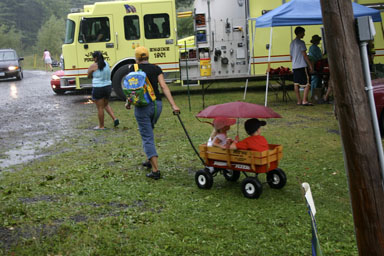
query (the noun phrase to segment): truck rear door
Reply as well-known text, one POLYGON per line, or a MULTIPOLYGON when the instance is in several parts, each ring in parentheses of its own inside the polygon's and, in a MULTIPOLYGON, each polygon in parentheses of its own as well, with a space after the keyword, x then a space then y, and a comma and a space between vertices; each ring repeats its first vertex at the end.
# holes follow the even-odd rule
POLYGON ((158 3, 142 4, 142 17, 143 31, 145 40, 144 45, 148 48, 150 56, 150 62, 158 65, 166 72, 178 71, 178 55, 176 46, 177 42, 176 38, 175 19, 174 7, 172 6, 171 2, 160 2, 158 3))
POLYGON ((79 43, 79 47, 77 47, 77 56, 78 60, 79 74, 87 73, 87 69, 93 62, 92 53, 95 51, 101 51, 103 55, 105 60, 111 65, 115 62, 116 56, 115 57, 116 40, 115 36, 112 16, 105 15, 105 16, 83 18, 81 21, 78 39, 79 43))

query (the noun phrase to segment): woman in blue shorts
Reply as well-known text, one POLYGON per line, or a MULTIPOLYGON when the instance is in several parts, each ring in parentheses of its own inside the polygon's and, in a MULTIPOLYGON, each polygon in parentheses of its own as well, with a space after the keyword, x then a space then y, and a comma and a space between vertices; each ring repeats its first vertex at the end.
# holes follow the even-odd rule
POLYGON ((88 78, 92 78, 92 97, 96 104, 97 109, 98 113, 99 125, 93 128, 97 130, 101 129, 105 129, 104 124, 104 110, 110 115, 114 122, 114 127, 117 127, 119 124, 119 120, 115 117, 112 109, 108 103, 112 89, 112 83, 110 78, 111 74, 110 68, 108 63, 104 59, 103 54, 99 51, 95 51, 92 55, 94 62, 88 69, 88 78))

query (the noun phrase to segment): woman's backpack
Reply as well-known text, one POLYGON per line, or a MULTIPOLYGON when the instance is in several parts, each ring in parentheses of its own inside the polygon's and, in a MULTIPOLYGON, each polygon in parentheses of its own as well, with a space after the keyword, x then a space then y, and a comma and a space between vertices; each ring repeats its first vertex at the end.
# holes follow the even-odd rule
POLYGON ((157 100, 152 86, 144 71, 138 69, 138 64, 134 64, 134 70, 136 71, 131 72, 125 77, 124 82, 124 86, 123 91, 127 98, 127 103, 132 104, 136 106, 146 106, 151 102, 157 100))

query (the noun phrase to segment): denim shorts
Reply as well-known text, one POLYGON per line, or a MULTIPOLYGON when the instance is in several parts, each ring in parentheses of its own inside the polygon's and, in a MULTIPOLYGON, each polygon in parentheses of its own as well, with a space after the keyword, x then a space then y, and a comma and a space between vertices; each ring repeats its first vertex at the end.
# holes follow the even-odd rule
POLYGON ((95 100, 103 99, 103 98, 108 100, 110 97, 112 89, 112 86, 110 85, 102 87, 93 87, 92 92, 92 99, 95 100))
POLYGON ((136 107, 134 112, 136 120, 138 124, 140 134, 142 139, 142 143, 143 149, 148 159, 150 159, 154 156, 158 156, 155 145, 154 136, 154 126, 159 118, 162 111, 162 100, 156 100, 155 102, 152 102, 148 105, 143 107, 136 107), (155 111, 154 105, 156 101, 157 110, 155 111))

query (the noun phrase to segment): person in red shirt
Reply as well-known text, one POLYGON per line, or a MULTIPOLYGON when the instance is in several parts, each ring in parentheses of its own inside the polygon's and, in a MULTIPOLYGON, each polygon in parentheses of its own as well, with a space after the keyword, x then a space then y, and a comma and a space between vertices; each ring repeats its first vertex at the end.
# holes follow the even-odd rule
POLYGON ((245 130, 250 136, 239 142, 235 140, 230 146, 231 149, 248 150, 257 151, 261 152, 269 149, 267 139, 266 141, 265 137, 261 136, 261 126, 265 126, 266 122, 265 121, 261 121, 255 118, 246 121, 244 125, 245 130))

